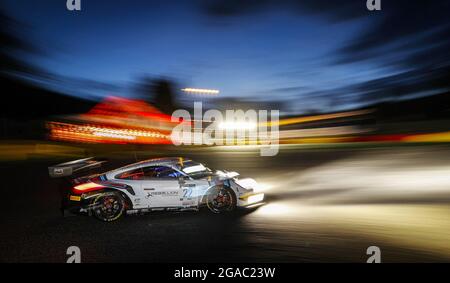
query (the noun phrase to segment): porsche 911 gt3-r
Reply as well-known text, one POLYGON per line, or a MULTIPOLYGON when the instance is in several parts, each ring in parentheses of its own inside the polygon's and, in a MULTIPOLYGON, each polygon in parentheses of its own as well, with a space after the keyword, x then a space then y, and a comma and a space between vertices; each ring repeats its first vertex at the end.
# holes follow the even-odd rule
POLYGON ((86 213, 104 221, 114 221, 123 215, 153 211, 168 210, 186 211, 191 210, 198 210, 205 205, 213 213, 222 213, 232 211, 238 208, 247 208, 257 206, 264 202, 264 194, 258 191, 258 185, 256 181, 250 178, 240 179, 238 173, 217 170, 213 171, 204 165, 186 158, 175 157, 151 159, 135 163, 99 174, 76 177, 87 170, 101 166, 103 162, 88 158, 64 163, 49 167, 49 173, 51 177, 64 177, 69 178, 69 185, 65 187, 63 195, 63 212, 86 213))

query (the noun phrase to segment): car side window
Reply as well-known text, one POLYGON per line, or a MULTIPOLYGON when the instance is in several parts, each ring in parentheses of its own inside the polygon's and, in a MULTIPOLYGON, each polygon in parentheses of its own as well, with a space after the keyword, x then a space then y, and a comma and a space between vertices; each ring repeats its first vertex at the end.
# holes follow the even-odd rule
POLYGON ((183 174, 169 167, 165 166, 149 166, 145 167, 136 169, 122 173, 116 176, 116 179, 136 180, 155 179, 174 179, 179 178, 183 174))
POLYGON ((144 176, 143 174, 144 179, 150 179, 157 178, 157 167, 153 166, 149 166, 151 167, 144 167, 142 168, 143 172, 144 176))
POLYGON ((178 178, 183 175, 179 172, 169 167, 163 166, 160 167, 155 170, 159 173, 157 173, 157 178, 168 179, 174 178, 178 178))
POLYGON ((119 174, 115 176, 116 179, 135 180, 142 180, 144 177, 144 173, 142 169, 143 168, 140 168, 136 169, 124 172, 119 174))

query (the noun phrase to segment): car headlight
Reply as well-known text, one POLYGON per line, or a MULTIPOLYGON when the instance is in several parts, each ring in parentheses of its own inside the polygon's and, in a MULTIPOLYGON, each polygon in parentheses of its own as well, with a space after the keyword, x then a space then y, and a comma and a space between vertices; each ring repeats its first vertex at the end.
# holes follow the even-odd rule
POLYGON ((270 189, 271 186, 263 182, 264 183, 256 183, 256 181, 252 188, 254 193, 267 193, 270 189))
POLYGON ((260 202, 264 200, 264 195, 263 193, 260 193, 252 195, 247 198, 247 204, 251 204, 260 202))

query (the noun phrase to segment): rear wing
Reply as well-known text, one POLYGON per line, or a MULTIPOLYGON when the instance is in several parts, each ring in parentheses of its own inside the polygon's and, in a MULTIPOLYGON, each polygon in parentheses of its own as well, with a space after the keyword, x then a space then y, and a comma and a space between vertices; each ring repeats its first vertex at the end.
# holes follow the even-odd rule
POLYGON ((50 177, 55 178, 62 177, 71 176, 76 173, 82 172, 87 170, 100 167, 106 161, 102 161, 94 160, 94 157, 88 157, 90 158, 81 159, 68 162, 55 165, 55 166, 48 167, 50 177))

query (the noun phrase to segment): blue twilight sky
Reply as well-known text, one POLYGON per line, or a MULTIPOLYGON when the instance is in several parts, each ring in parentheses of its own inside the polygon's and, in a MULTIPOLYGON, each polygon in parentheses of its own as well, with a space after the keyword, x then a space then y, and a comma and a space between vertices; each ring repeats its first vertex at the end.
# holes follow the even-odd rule
MULTIPOLYGON (((171 77, 183 87, 212 88, 221 90, 221 96, 227 96, 252 99, 294 101, 301 108, 314 108, 329 107, 332 100, 321 101, 320 96, 328 90, 343 89, 352 84, 361 83, 397 72, 393 69, 382 67, 372 60, 336 63, 338 51, 366 31, 372 22, 377 20, 376 15, 371 18, 363 0, 355 2, 351 8, 364 15, 335 20, 315 11, 292 10, 287 6, 276 6, 256 12, 238 13, 224 16, 206 12, 204 0, 169 1, 81 0, 82 11, 66 11, 66 0, 43 0, 37 1, 11 0, 4 3, 7 13, 24 26, 19 33, 42 51, 26 59, 47 71, 63 78, 50 86, 69 94, 81 96, 102 96, 111 94, 133 96, 133 85, 144 75, 171 77), (74 83, 86 80, 106 86, 93 88, 91 84, 74 83), (314 106, 308 99, 314 96, 314 106)), ((347 107, 352 104, 351 100, 346 102, 347 107)))

